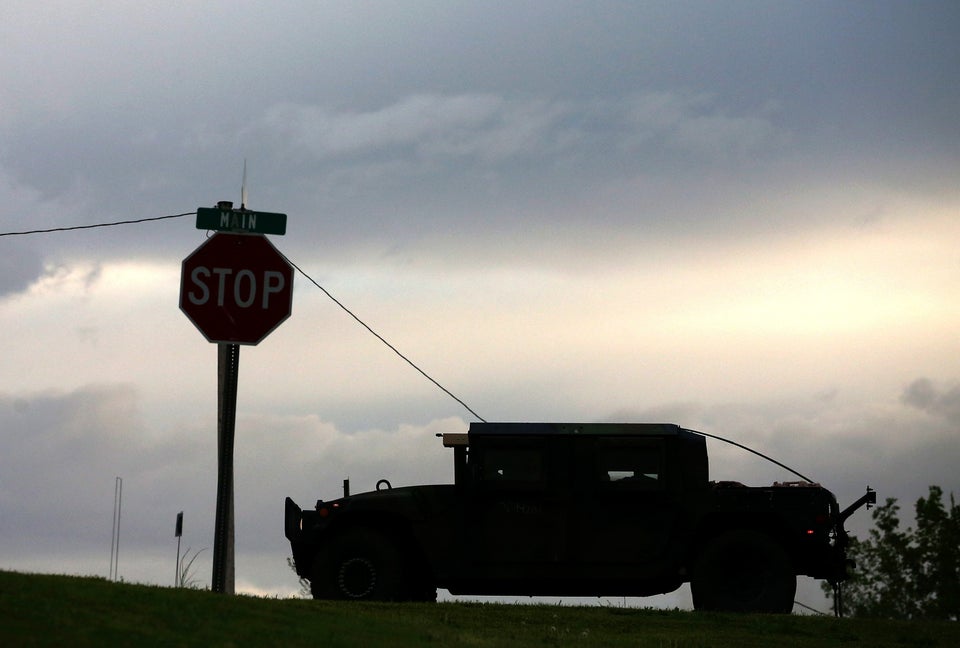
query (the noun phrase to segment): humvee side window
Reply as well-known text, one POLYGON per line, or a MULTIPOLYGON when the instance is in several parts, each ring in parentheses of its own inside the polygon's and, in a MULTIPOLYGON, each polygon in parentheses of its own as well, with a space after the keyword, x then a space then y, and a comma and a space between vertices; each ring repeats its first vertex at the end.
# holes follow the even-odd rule
POLYGON ((647 441, 613 440, 608 443, 601 443, 597 451, 598 477, 601 482, 624 488, 661 488, 663 477, 662 450, 659 443, 647 441))
POLYGON ((521 448, 505 449, 489 448, 484 450, 482 457, 473 457, 478 460, 480 471, 480 480, 488 482, 508 482, 533 483, 542 481, 543 476, 542 457, 541 451, 533 449, 521 448))

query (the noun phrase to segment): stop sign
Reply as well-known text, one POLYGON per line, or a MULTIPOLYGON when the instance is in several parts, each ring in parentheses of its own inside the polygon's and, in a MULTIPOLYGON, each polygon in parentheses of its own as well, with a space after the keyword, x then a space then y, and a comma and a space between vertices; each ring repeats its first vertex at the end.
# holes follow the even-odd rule
POLYGON ((216 233, 182 261, 180 308, 206 338, 209 342, 256 345, 291 314, 293 275, 293 268, 263 235, 216 233))

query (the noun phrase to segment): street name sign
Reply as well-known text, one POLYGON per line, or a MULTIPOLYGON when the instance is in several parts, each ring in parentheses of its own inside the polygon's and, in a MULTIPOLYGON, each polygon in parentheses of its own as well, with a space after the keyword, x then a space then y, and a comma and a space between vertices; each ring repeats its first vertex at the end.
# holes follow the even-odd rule
POLYGON ((208 341, 216 343, 256 345, 290 316, 292 304, 293 268, 263 235, 220 233, 214 235, 182 261, 180 308, 208 341))
POLYGON ((197 209, 196 228, 201 229, 237 233, 265 234, 285 235, 286 230, 287 214, 263 212, 241 209, 201 208, 197 209))

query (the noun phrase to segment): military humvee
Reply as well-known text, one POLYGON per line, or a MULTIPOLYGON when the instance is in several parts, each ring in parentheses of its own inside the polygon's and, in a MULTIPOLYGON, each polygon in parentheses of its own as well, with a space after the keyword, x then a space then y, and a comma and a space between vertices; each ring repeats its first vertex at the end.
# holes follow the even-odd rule
POLYGON ((762 488, 709 480, 706 442, 703 434, 668 424, 471 423, 468 433, 443 434, 443 445, 453 449, 455 484, 393 488, 383 479, 374 491, 351 495, 345 481, 343 498, 317 501, 313 510, 302 510, 292 499, 286 498, 285 535, 290 540, 297 574, 309 580, 315 599, 435 600, 438 587, 456 594, 579 596, 644 596, 670 592, 690 582, 695 609, 790 613, 799 574, 839 583, 848 577, 846 520, 857 508, 876 501, 872 490, 842 512, 833 493, 812 482, 786 482, 762 488))

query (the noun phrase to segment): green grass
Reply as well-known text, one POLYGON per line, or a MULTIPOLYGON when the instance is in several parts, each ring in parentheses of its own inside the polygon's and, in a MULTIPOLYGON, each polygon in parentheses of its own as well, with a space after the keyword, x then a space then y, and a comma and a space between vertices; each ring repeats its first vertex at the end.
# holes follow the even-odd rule
POLYGON ((209 592, 108 582, 104 579, 0 572, 0 646, 282 646, 286 647, 391 646, 506 646, 648 647, 663 648, 722 646, 951 646, 960 646, 960 623, 904 622, 788 616, 730 615, 604 607, 572 607, 462 603, 420 604, 366 604, 216 595, 209 592))

